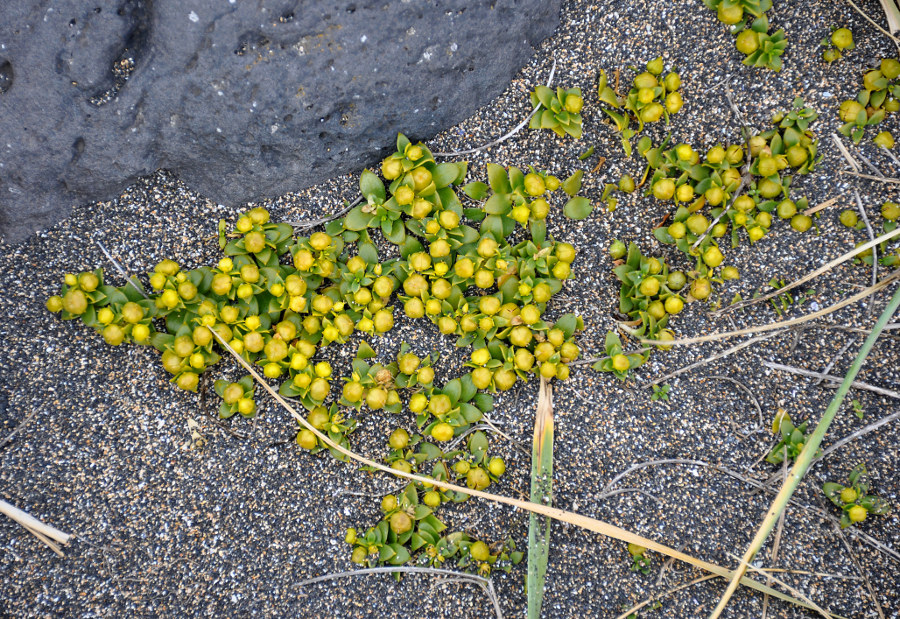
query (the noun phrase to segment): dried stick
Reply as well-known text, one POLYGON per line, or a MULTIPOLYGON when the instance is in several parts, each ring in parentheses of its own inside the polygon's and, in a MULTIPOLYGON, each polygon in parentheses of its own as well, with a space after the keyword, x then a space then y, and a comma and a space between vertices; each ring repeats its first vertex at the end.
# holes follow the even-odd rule
POLYGON ((784 333, 780 331, 748 340, 725 350, 669 373, 650 382, 642 384, 641 386, 651 387, 659 384, 667 380, 732 354, 750 346, 777 336, 784 333))
POLYGON ((348 212, 362 201, 364 197, 360 196, 355 200, 348 204, 340 211, 332 215, 307 222, 296 222, 284 221, 289 225, 290 225, 296 230, 306 230, 329 222, 339 218, 348 212))
MULTIPOLYGON (((570 367, 574 367, 591 364, 600 361, 611 359, 611 356, 605 356, 601 357, 593 357, 575 361, 569 364, 570 367)), ((621 353, 627 356, 633 354, 639 354, 651 350, 651 347, 642 347, 642 348, 621 353)))
POLYGON ((900 53, 900 41, 889 32, 883 28, 858 7, 852 0, 847 0, 848 3, 863 17, 877 29, 892 40, 900 53))
POLYGON ((119 263, 108 251, 100 241, 94 241, 108 259, 118 271, 122 277, 126 279, 127 284, 129 284, 146 299, 150 300, 150 298, 143 288, 139 281, 136 281, 136 276, 129 276, 119 263))
MULTIPOLYGON (((673 464, 680 464, 707 468, 729 476, 750 486, 761 492, 774 493, 774 489, 768 487, 767 482, 758 481, 728 468, 703 461, 684 459, 664 459, 637 463, 611 480, 601 491, 597 498, 603 499, 618 493, 610 488, 626 476, 635 471, 654 466, 673 464)), ((847 529, 848 533, 900 563, 900 554, 877 540, 855 528, 847 529)), ((839 520, 826 511, 813 506, 805 504, 792 497, 788 504, 801 508, 804 512, 815 513, 821 518, 834 522, 839 522, 839 520)))
MULTIPOLYGON (((843 381, 843 377, 838 377, 797 367, 766 361, 761 364, 775 370, 779 370, 808 377, 816 378, 835 383, 839 383, 843 381)), ((854 380, 851 386, 858 389, 870 391, 888 397, 896 399, 900 399, 900 392, 886 389, 863 382, 854 380)))
POLYGON ((817 379, 813 386, 821 384, 829 374, 831 370, 837 362, 855 341, 855 338, 851 338, 831 360, 822 371, 823 376, 817 379))
POLYGON ((26 416, 7 437, 0 442, 0 449, 1 449, 14 438, 16 434, 22 430, 30 421, 36 414, 38 410, 34 410, 26 416))
MULTIPOLYGON (((763 413, 760 405, 756 397, 748 387, 739 381, 730 377, 718 375, 713 375, 706 378, 717 379, 730 382, 739 388, 748 395, 758 412, 760 426, 764 427, 765 423, 763 417, 763 413)), ((759 339, 765 339, 764 337, 759 339)))
POLYGON ((742 556, 727 587, 709 618, 716 619, 721 616, 728 603, 740 585, 740 578, 745 572, 776 524, 776 519, 787 507, 790 500, 809 470, 817 450, 849 390, 884 327, 900 306, 900 287, 896 287, 887 305, 881 313, 870 334, 860 347, 855 358, 818 423, 809 436, 802 450, 796 458, 789 477, 779 490, 747 549, 742 556))
POLYGON ((803 211, 804 215, 810 216, 833 205, 843 196, 840 195, 825 201, 813 207, 811 207, 803 211))
POLYGON ((492 580, 475 575, 438 568, 410 567, 399 566, 395 567, 386 567, 368 568, 337 573, 313 578, 302 581, 296 584, 301 587, 319 582, 323 582, 344 577, 356 577, 370 574, 387 573, 413 573, 433 575, 444 575, 453 577, 456 581, 463 581, 479 585, 485 590, 491 600, 498 619, 503 619, 502 613, 492 580))
POLYGON ((775 291, 752 299, 743 300, 710 313, 713 317, 771 299, 805 283, 877 245, 893 238, 900 236, 900 227, 885 234, 840 256, 821 267, 775 291))
MULTIPOLYGON (((875 242, 875 236, 864 207, 863 206, 860 195, 857 189, 854 188, 854 194, 858 209, 867 231, 871 243, 875 242)), ((872 286, 877 282, 877 267, 878 263, 877 246, 873 245, 871 249, 872 253, 872 286)), ((868 310, 870 315, 874 306, 870 303, 868 310)))
MULTIPOLYGON (((225 341, 214 329, 210 331, 222 347, 254 378, 257 383, 297 421, 316 436, 324 444, 346 457, 377 470, 401 478, 428 484, 446 490, 452 490, 487 500, 507 505, 576 525, 587 530, 628 543, 634 543, 668 556, 673 556, 682 561, 729 579, 733 579, 733 573, 725 568, 678 551, 663 544, 602 521, 549 506, 459 486, 448 482, 393 469, 356 453, 335 442, 311 424, 260 376, 258 372, 225 341)), ((795 604, 806 607, 806 603, 784 594, 750 578, 742 577, 738 581, 746 586, 795 604)))
POLYGON ((837 133, 832 133, 831 137, 834 143, 851 168, 853 173, 858 173, 861 171, 861 167, 856 161, 844 145, 837 133))
MULTIPOLYGON (((784 510, 779 517, 776 533, 773 541, 771 553, 771 560, 776 562, 780 546, 782 533, 787 510, 784 510)), ((784 483, 788 471, 787 466, 789 459, 787 453, 787 446, 785 445, 783 449, 782 472, 782 483, 784 483)), ((769 596, 765 595, 763 599, 762 619, 767 619, 769 596)), ((771 585, 773 580, 767 576, 766 582, 771 585)))
MULTIPOLYGON (((501 143, 513 136, 526 126, 532 117, 537 113, 541 106, 537 105, 532 111, 522 122, 509 132, 503 136, 493 141, 478 147, 473 148, 460 151, 454 151, 446 153, 432 153, 432 157, 453 157, 470 154, 482 151, 501 143)), ((554 77, 557 63, 555 58, 545 86, 549 87, 552 83, 554 77)))
POLYGON ((61 551, 53 542, 64 545, 68 543, 72 536, 44 523, 1 499, 0 500, 0 512, 13 520, 40 539, 58 554, 62 555, 61 551))
POLYGON ((874 174, 881 178, 886 178, 886 176, 870 161, 860 152, 857 152, 856 155, 874 174))
POLYGON ((900 159, 889 149, 883 145, 879 145, 880 149, 884 151, 893 161, 896 165, 900 166, 900 159))
POLYGON ((866 426, 856 431, 825 449, 814 462, 822 459, 846 444, 899 418, 900 418, 900 411, 896 412, 866 426))
POLYGON ((714 341, 739 336, 781 329, 805 323, 835 312, 844 307, 855 303, 876 293, 900 278, 900 270, 886 277, 875 285, 864 289, 860 292, 822 310, 797 318, 734 331, 714 333, 706 336, 702 336, 672 340, 659 340, 641 339, 641 343, 667 346, 676 345, 681 346, 710 341, 714 341))
MULTIPOLYGON (((833 619, 832 615, 817 605, 807 596, 795 588, 791 586, 784 581, 775 577, 759 568, 751 564, 746 567, 753 572, 767 575, 767 581, 771 580, 777 583, 808 604, 815 610, 824 617, 828 619, 833 619)), ((729 553, 729 556, 734 559, 740 559, 740 558, 729 553)))
POLYGON ((452 451, 456 446, 462 442, 465 437, 474 432, 480 430, 487 430, 496 433, 507 440, 526 454, 529 455, 527 451, 520 443, 498 428, 492 423, 488 421, 485 423, 476 425, 471 427, 457 437, 443 449, 444 452, 452 451))
POLYGON ((839 170, 839 174, 847 175, 870 180, 874 180, 879 181, 890 184, 900 184, 900 179, 893 178, 889 177, 882 177, 846 170, 839 170))

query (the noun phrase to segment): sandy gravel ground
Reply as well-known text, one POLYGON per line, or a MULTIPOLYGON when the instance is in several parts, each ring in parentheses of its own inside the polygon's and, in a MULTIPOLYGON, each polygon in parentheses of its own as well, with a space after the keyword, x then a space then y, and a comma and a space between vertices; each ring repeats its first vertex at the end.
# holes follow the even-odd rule
MULTIPOLYGON (((382 493, 395 483, 324 457, 310 457, 293 444, 294 421, 266 400, 257 419, 218 422, 211 378, 199 396, 174 389, 153 350, 109 347, 78 323, 63 323, 42 307, 63 273, 108 265, 95 241, 100 241, 131 271, 143 274, 164 257, 193 268, 217 260, 216 223, 236 213, 194 194, 165 172, 138 183, 113 202, 83 206, 69 220, 18 245, 0 247, 0 441, 33 412, 30 422, 0 452, 0 497, 77 536, 61 560, 13 523, 0 518, 0 614, 18 617, 258 616, 475 618, 492 616, 491 604, 479 589, 415 575, 397 584, 388 576, 349 578, 302 588, 301 580, 352 568, 342 532, 350 525, 363 530, 379 517, 377 499, 345 492, 382 493), (192 449, 188 420, 196 420, 207 444, 192 449)), ((556 504, 619 525, 721 565, 735 565, 768 507, 769 498, 715 467, 763 481, 775 470, 760 459, 773 443, 766 427, 779 406, 815 424, 834 390, 761 365, 773 361, 820 371, 849 343, 831 371, 843 374, 863 336, 838 328, 814 328, 772 339, 669 381, 670 400, 654 402, 640 384, 718 352, 737 341, 711 343, 658 354, 627 383, 582 367, 556 389, 556 504), (711 466, 669 463, 645 467, 606 489, 610 479, 637 463, 673 459, 701 461, 711 466)), ((604 183, 644 171, 638 156, 627 160, 596 104, 595 72, 639 65, 660 54, 683 75, 685 107, 670 126, 674 139, 702 148, 740 138, 724 92, 730 86, 735 103, 757 129, 799 95, 821 113, 814 131, 826 138, 839 127, 835 108, 858 89, 861 71, 896 50, 844 2, 836 0, 776 0, 773 25, 786 29, 790 43, 781 74, 742 66, 730 36, 699 0, 565 2, 560 26, 498 100, 428 143, 439 152, 487 143, 518 123, 529 111, 527 94, 558 62, 554 83, 587 91, 582 141, 529 131, 470 158, 471 177, 481 179, 486 161, 545 168, 563 178, 582 167, 587 195, 598 202, 604 183), (852 28, 858 48, 830 67, 821 62, 819 42, 834 24, 852 28), (576 158, 591 145, 596 153, 582 162, 576 158)), ((873 592, 886 618, 900 616, 900 520, 896 512, 841 535, 821 513, 837 514, 818 489, 825 480, 841 481, 855 464, 865 461, 879 494, 900 509, 900 425, 895 421, 839 449, 813 468, 786 515, 777 560, 767 543, 757 565, 795 571, 778 575, 817 603, 849 618, 877 617, 873 592)), ((702 574, 653 554, 650 575, 633 574, 625 544, 554 523, 544 617, 612 617, 641 600, 659 598, 663 606, 641 617, 703 617, 712 609, 725 584, 715 579, 663 597, 663 593, 702 574)), ((792 279, 852 248, 866 233, 845 229, 837 219, 856 186, 873 221, 883 200, 899 198, 892 186, 841 176, 842 160, 829 139, 822 139, 823 162, 815 174, 795 180, 796 192, 814 204, 840 196, 818 221, 819 233, 797 234, 779 220, 765 239, 727 254, 743 276, 722 290, 725 302, 738 291, 746 298, 773 277, 792 279)), ((650 232, 669 207, 635 194, 622 197, 614 214, 601 208, 579 223, 551 214, 550 232, 579 248, 574 274, 550 313, 579 312, 587 326, 580 343, 587 353, 601 353, 605 331, 613 327, 617 290, 605 248, 617 237, 680 262, 682 257, 655 242, 650 232)), ((493 541, 511 536, 524 547, 528 520, 524 513, 472 501, 441 512, 450 526, 493 541)), ((356 193, 356 174, 265 203, 276 219, 297 221, 332 212, 356 193)), ((438 381, 456 375, 462 355, 428 325, 398 321, 400 328, 376 344, 381 355, 393 354, 404 339, 419 353, 441 350, 438 381)), ((870 283, 871 269, 847 264, 814 281, 813 297, 787 317, 826 307, 870 283)), ((529 445, 538 386, 534 381, 498 398, 494 417, 511 436, 529 445)), ((685 336, 768 323, 779 318, 765 305, 727 319, 711 319, 694 303, 673 324, 685 336)), ((898 331, 879 340, 859 379, 889 389, 900 390, 898 331)), ((853 390, 865 413, 861 421, 845 406, 830 431, 825 446, 897 410, 897 400, 853 390)), ((366 413, 353 441, 358 451, 380 458, 391 429, 412 419, 366 413)), ((527 495, 529 459, 506 442, 491 442, 508 462, 508 474, 494 490, 512 496, 527 495)), ((505 617, 525 616, 524 565, 494 578, 505 617)), ((869 327, 888 299, 886 293, 819 322, 846 327, 869 327)), ((725 615, 733 618, 762 617, 763 597, 740 590, 725 615)), ((867 140, 859 151, 891 177, 900 170, 867 140)), ((814 616, 770 600, 767 617, 814 616)), ((338 371, 346 368, 355 345, 329 354, 338 371)), ((215 375, 239 376, 237 368, 225 363, 215 375)), ((860 7, 878 17, 878 2, 865 0, 860 7)), ((659 126, 648 133, 658 141, 666 131, 659 126)), ((896 115, 883 126, 897 131, 896 115)))

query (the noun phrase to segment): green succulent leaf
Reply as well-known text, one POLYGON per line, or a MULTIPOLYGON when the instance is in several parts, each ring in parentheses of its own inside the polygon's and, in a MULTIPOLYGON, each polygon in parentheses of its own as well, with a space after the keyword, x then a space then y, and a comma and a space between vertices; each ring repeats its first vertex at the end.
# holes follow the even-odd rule
POLYGON ((593 209, 593 207, 589 199, 578 196, 570 199, 565 205, 563 211, 566 217, 575 220, 580 220, 584 219, 590 215, 593 209))

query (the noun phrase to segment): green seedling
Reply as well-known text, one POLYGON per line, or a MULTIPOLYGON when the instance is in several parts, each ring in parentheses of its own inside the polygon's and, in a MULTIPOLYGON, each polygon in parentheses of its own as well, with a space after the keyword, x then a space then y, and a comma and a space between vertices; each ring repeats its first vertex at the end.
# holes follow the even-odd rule
POLYGON ((736 48, 745 55, 744 64, 770 69, 777 72, 782 68, 781 56, 787 44, 783 29, 769 35, 769 22, 766 14, 772 7, 772 0, 704 0, 704 4, 710 9, 716 11, 719 21, 729 26, 731 34, 736 36, 736 48))
POLYGON ((246 375, 238 381, 232 383, 222 380, 215 381, 214 388, 217 394, 223 401, 220 406, 219 417, 225 419, 232 417, 235 413, 239 413, 243 416, 248 417, 254 416, 256 411, 256 404, 254 400, 254 391, 255 385, 251 375, 246 375))
POLYGON ((787 411, 780 408, 773 421, 772 432, 781 437, 779 441, 766 457, 767 462, 777 465, 781 464, 786 460, 794 461, 803 449, 808 439, 806 432, 809 422, 804 422, 798 426, 794 425, 787 411))
POLYGON ((643 130, 645 123, 654 123, 663 118, 668 125, 670 115, 678 113, 684 104, 680 93, 681 81, 679 74, 674 70, 662 77, 664 67, 662 56, 647 63, 645 71, 635 76, 630 91, 624 96, 619 96, 608 83, 608 78, 605 71, 601 70, 598 77, 597 92, 605 114, 609 117, 620 136, 623 149, 627 156, 631 156, 631 139, 643 130), (638 128, 631 128, 634 123, 638 128))
POLYGON ((829 64, 841 58, 843 51, 855 49, 852 33, 848 28, 840 27, 842 28, 832 27, 832 31, 829 38, 822 39, 820 45, 825 48, 823 52, 823 60, 829 64))
POLYGON ((667 384, 661 386, 653 384, 653 393, 651 396, 651 401, 658 401, 660 400, 665 401, 669 401, 669 391, 671 386, 667 384))
POLYGON ((645 575, 650 574, 652 561, 646 556, 647 549, 636 544, 629 543, 627 548, 632 560, 632 563, 630 568, 632 572, 639 572, 645 575))
POLYGON ((529 127, 533 129, 550 129, 560 137, 569 135, 577 140, 582 136, 582 118, 580 113, 583 107, 584 102, 580 88, 569 89, 557 88, 556 92, 545 86, 538 86, 531 94, 531 104, 537 111, 532 117, 529 127))
POLYGON ((846 528, 865 521, 869 515, 887 515, 892 511, 889 503, 877 495, 869 494, 870 486, 870 481, 864 464, 858 464, 848 476, 848 486, 832 482, 826 482, 823 486, 823 492, 841 511, 840 528, 846 528))

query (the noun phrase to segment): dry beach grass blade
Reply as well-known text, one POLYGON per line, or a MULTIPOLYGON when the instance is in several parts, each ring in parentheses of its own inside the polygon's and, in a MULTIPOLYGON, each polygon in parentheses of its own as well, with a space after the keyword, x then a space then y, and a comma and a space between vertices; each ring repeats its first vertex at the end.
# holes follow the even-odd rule
MULTIPOLYGON (((323 443, 342 455, 372 468, 394 476, 458 492, 521 509, 571 524, 590 531, 628 543, 633 543, 666 555, 727 579, 732 578, 733 572, 719 565, 702 560, 608 523, 553 507, 467 488, 435 479, 398 471, 346 449, 315 428, 263 379, 255 369, 221 338, 215 330, 209 330, 224 349, 228 351, 259 385, 299 423, 319 438, 323 443)), ((739 580, 740 584, 790 603, 811 609, 805 602, 776 590, 743 575, 739 580)))
MULTIPOLYGON (((532 453, 531 486, 530 499, 532 503, 551 505, 552 500, 553 452, 554 428, 553 417, 552 389, 547 378, 541 377, 535 423, 532 453)), ((529 619, 539 619, 542 603, 545 578, 549 557, 551 521, 549 517, 539 518, 533 511, 529 517, 527 591, 529 619)))
POLYGON ((710 313, 711 316, 718 316, 731 311, 768 300, 782 294, 807 282, 871 248, 884 242, 900 236, 900 228, 897 228, 838 257, 819 268, 779 289, 761 296, 735 303, 710 313))
POLYGON ((860 349, 827 409, 796 459, 789 476, 774 500, 767 514, 734 573, 725 592, 710 617, 716 619, 720 616, 739 584, 744 573, 774 527, 786 506, 815 459, 815 455, 830 425, 871 349, 885 326, 900 306, 900 288, 899 286, 860 349))
POLYGON ((58 545, 66 545, 70 540, 72 536, 44 523, 12 505, 0 499, 0 512, 16 522, 39 539, 59 556, 64 556, 58 545))
POLYGON ((900 11, 895 0, 879 0, 885 13, 888 27, 888 31, 892 34, 900 30, 900 11))
POLYGON ((900 270, 886 277, 873 286, 867 287, 860 292, 835 304, 816 312, 793 319, 733 331, 713 333, 709 335, 665 341, 661 340, 640 339, 641 344, 654 344, 666 346, 679 345, 687 345, 711 341, 716 341, 728 338, 787 328, 808 322, 835 312, 842 308, 853 304, 878 292, 900 278, 900 270))

